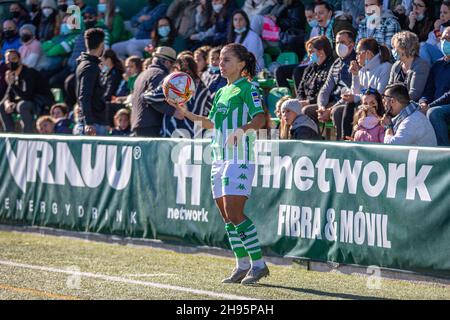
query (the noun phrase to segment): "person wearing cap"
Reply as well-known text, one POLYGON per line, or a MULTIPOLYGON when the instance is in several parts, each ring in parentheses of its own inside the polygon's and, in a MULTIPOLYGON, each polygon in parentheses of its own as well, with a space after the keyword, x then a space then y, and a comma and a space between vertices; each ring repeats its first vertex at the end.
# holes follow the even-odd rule
POLYGON ((20 54, 22 58, 22 63, 28 67, 38 69, 37 67, 42 55, 41 45, 40 41, 37 40, 35 36, 36 32, 36 27, 31 24, 26 24, 20 28, 19 32, 22 45, 19 49, 20 54))
POLYGON ((41 11, 42 13, 40 21, 39 28, 38 36, 41 41, 46 41, 52 39, 59 32, 60 20, 58 13, 58 9, 55 0, 42 0, 41 5, 41 11))
POLYGON ((282 104, 281 107, 282 118, 286 123, 289 128, 290 126, 289 135, 290 139, 305 140, 321 140, 317 124, 309 117, 302 113, 302 105, 298 99, 289 99, 282 104))
POLYGON ((169 73, 173 64, 176 60, 176 52, 171 47, 157 47, 153 56, 152 63, 145 71, 140 74, 136 81, 132 99, 132 114, 131 116, 132 130, 135 136, 154 137, 159 137, 162 126, 163 117, 165 114, 169 116, 174 116, 176 110, 166 102, 163 95, 157 95, 152 99, 144 98, 145 94, 154 90, 156 91, 162 84, 164 79, 169 73))

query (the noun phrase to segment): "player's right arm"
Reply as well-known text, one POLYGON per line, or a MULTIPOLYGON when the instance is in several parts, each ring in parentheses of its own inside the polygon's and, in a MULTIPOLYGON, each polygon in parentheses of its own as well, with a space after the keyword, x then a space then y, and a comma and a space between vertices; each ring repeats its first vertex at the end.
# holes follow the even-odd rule
POLYGON ((189 111, 184 105, 171 101, 167 101, 167 102, 181 112, 184 116, 190 120, 195 123, 200 123, 202 128, 207 130, 212 129, 214 129, 214 123, 207 117, 195 114, 189 111))

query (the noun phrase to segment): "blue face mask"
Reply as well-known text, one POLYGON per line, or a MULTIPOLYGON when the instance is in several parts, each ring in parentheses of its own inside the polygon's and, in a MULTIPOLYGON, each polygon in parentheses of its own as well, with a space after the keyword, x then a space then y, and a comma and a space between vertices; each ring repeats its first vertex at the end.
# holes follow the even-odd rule
POLYGON ((450 41, 446 40, 442 40, 441 43, 441 49, 442 53, 446 56, 450 56, 450 41))
POLYGON ((241 28, 238 28, 240 29, 236 28, 234 30, 235 32, 240 34, 245 32, 247 28, 245 27, 241 28))
POLYGON ((102 72, 106 74, 109 72, 109 67, 107 65, 103 65, 101 69, 102 72))
POLYGON ((170 26, 162 26, 164 27, 159 27, 158 30, 159 35, 164 38, 165 37, 166 37, 170 34, 170 30, 171 32, 170 26))
POLYGON ((314 63, 318 64, 319 60, 319 57, 318 57, 316 52, 315 52, 310 56, 310 60, 313 64, 314 63))
POLYGON ((63 23, 62 25, 61 23, 60 34, 65 35, 69 34, 71 31, 71 30, 68 24, 67 23, 63 23))
POLYGON ((308 22, 308 23, 311 28, 314 28, 318 26, 318 21, 315 19, 312 20, 308 22))
POLYGON ((395 61, 399 61, 400 60, 400 56, 398 52, 394 49, 392 51, 392 55, 395 61))
POLYGON ((97 7, 97 11, 100 13, 105 13, 106 11, 106 4, 98 4, 97 7))
POLYGON ((220 71, 220 67, 219 66, 215 66, 209 65, 209 67, 208 67, 210 72, 215 73, 219 72, 220 71))

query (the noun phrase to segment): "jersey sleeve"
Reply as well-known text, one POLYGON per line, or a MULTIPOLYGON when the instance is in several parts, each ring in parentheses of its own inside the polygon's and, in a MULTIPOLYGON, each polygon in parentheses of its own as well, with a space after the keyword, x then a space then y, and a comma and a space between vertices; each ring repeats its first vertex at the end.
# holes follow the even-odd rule
POLYGON ((261 97, 259 93, 257 88, 253 85, 251 85, 246 93, 243 98, 244 98, 244 103, 248 106, 249 112, 250 117, 253 118, 258 114, 260 113, 264 113, 264 109, 263 109, 261 97))

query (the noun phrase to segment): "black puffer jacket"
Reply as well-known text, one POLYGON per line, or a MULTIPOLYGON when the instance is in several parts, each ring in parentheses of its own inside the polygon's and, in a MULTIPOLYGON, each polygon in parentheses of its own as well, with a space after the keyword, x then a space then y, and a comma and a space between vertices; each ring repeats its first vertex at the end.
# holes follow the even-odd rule
POLYGON ((90 125, 94 124, 107 125, 105 95, 105 89, 101 80, 100 59, 97 57, 83 52, 77 60, 78 65, 76 71, 78 101, 82 110, 86 120, 86 124, 90 125))
POLYGON ((315 64, 310 64, 305 70, 301 81, 297 90, 297 98, 301 100, 308 100, 310 104, 316 104, 318 95, 320 90, 325 83, 327 79, 329 71, 334 61, 334 57, 328 57, 323 64, 319 65, 315 64))

